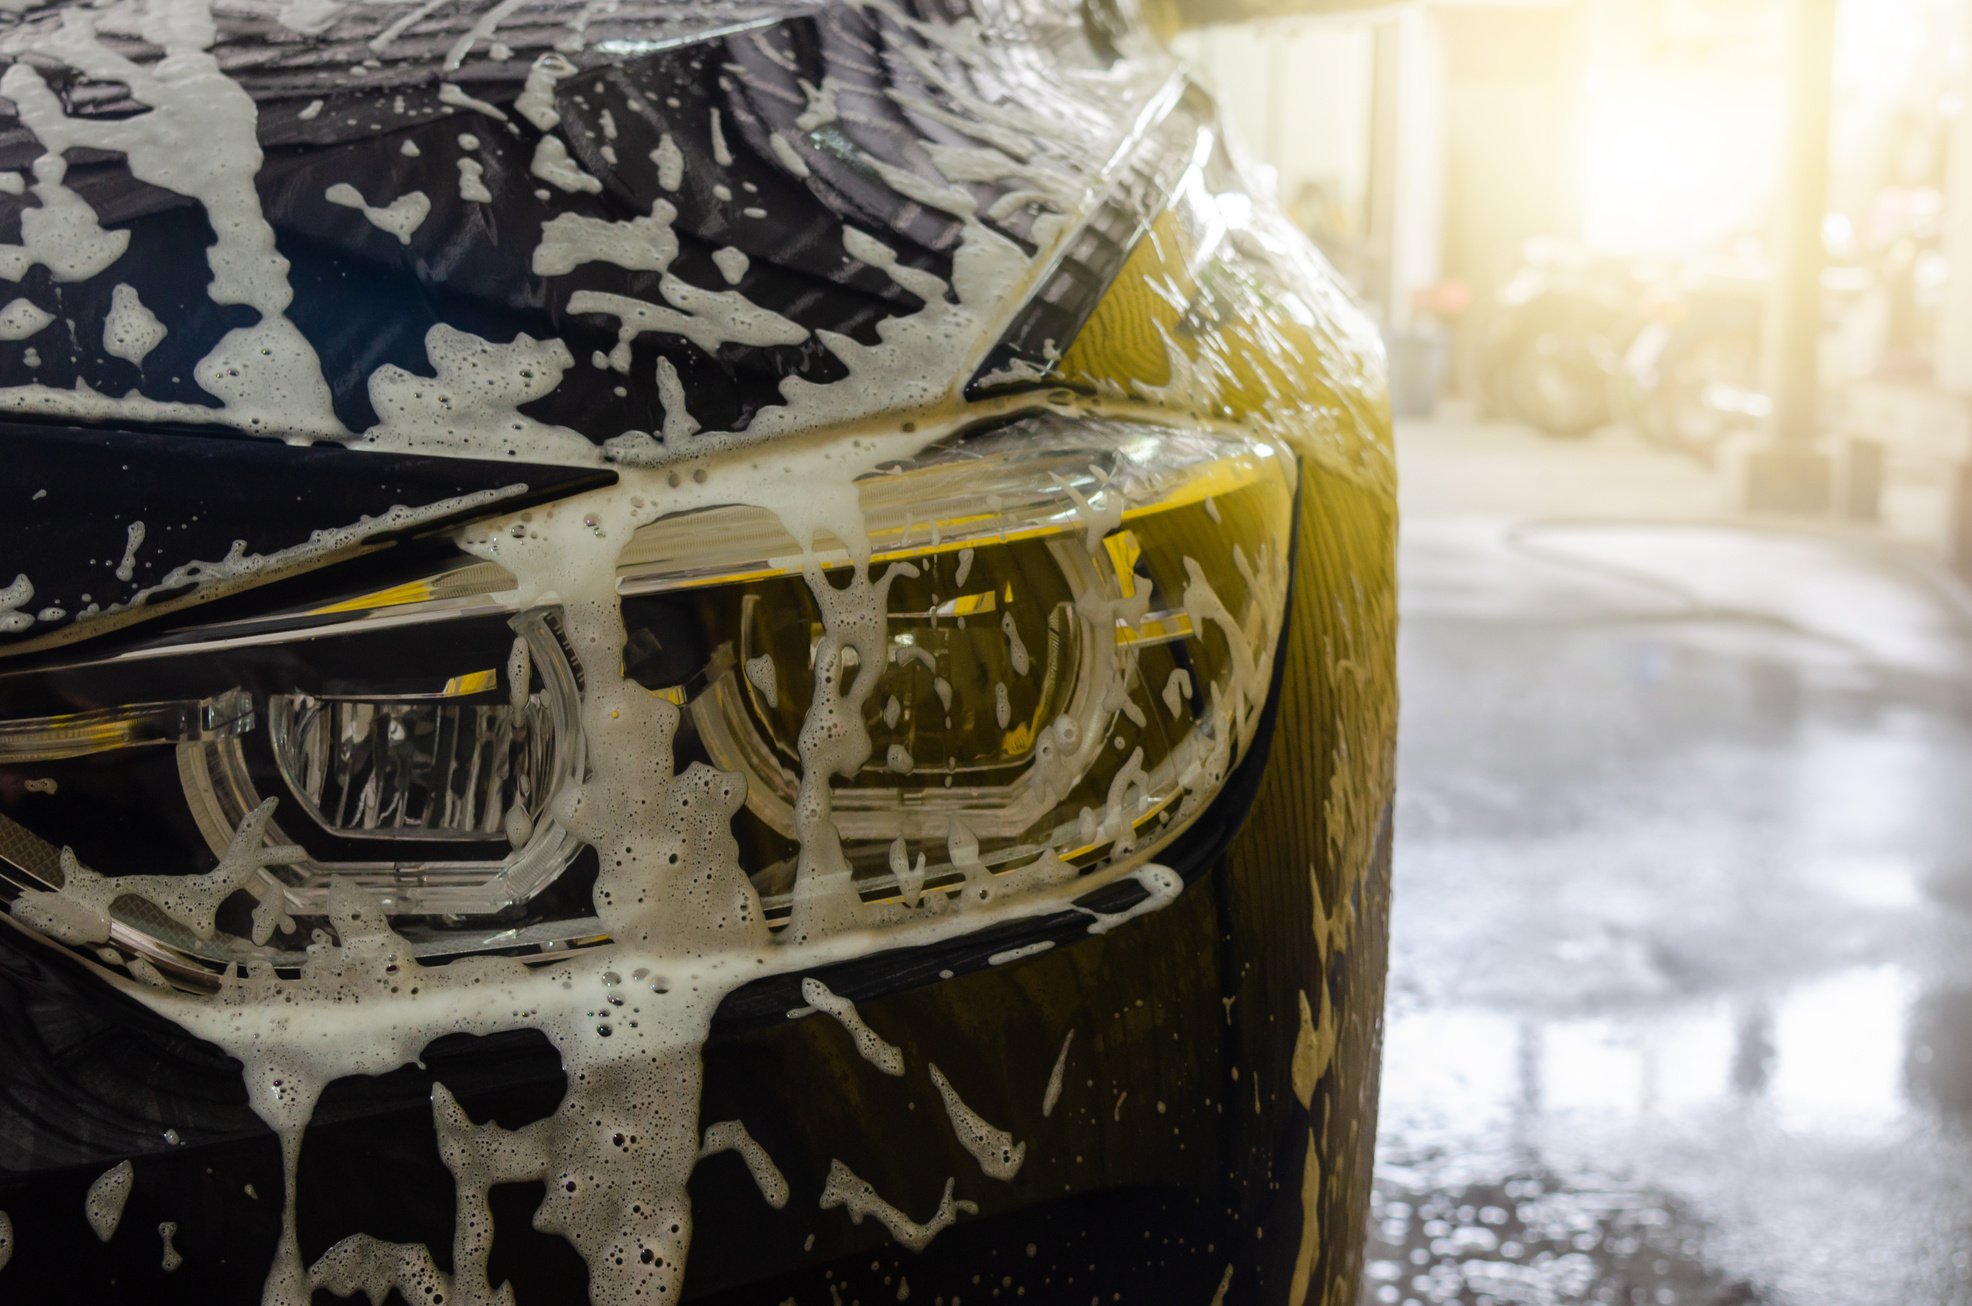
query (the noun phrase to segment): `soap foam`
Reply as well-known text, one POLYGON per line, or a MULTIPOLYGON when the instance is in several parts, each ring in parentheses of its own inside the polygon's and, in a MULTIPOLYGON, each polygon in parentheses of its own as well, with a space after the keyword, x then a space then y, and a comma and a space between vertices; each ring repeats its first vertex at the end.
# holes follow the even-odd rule
MULTIPOLYGON (((786 1181, 738 1121, 700 1129, 701 1050, 722 997, 760 976, 808 972, 885 947, 923 946, 989 925, 1060 912, 1091 885, 1052 853, 1002 882, 979 865, 976 840, 955 821, 947 844, 968 878, 963 895, 923 894, 924 857, 893 846, 902 901, 865 905, 856 892, 831 811, 831 777, 853 775, 870 757, 864 707, 889 650, 887 587, 912 567, 872 568, 856 478, 911 456, 980 415, 960 389, 1049 253, 1033 254, 980 219, 968 191, 866 160, 899 195, 953 215, 961 226, 949 281, 908 265, 872 234, 843 228, 842 253, 885 275, 922 307, 875 323, 873 342, 821 334, 847 378, 824 384, 790 376, 745 434, 780 441, 772 461, 753 462, 730 432, 696 434, 674 368, 658 363, 665 438, 631 445, 694 472, 685 478, 626 460, 616 485, 458 532, 460 546, 509 570, 522 608, 553 607, 585 676, 581 718, 588 773, 556 797, 552 816, 599 854, 593 904, 609 945, 538 962, 486 956, 425 968, 366 896, 343 885, 330 895, 329 926, 295 976, 248 968, 202 996, 107 977, 131 996, 239 1059, 251 1107, 279 1139, 284 1175, 283 1228, 263 1299, 272 1306, 303 1306, 312 1290, 440 1292, 460 1304, 501 1300, 486 1281, 492 1185, 534 1179, 546 1187, 536 1227, 565 1236, 587 1263, 596 1301, 676 1299, 693 1230, 686 1183, 698 1158, 717 1143, 740 1149, 770 1203, 786 1181), (790 925, 773 937, 729 828, 745 793, 741 777, 673 760, 679 710, 624 675, 615 559, 636 528, 669 513, 737 502, 769 508, 805 552, 839 544, 851 555, 846 577, 809 556, 803 570, 820 612, 812 702, 799 736, 798 864, 790 925), (440 1152, 458 1191, 450 1283, 426 1250, 358 1235, 304 1266, 294 1221, 300 1138, 329 1082, 412 1064, 440 1036, 539 1029, 560 1054, 569 1089, 553 1114, 518 1129, 472 1123, 441 1084, 431 1094, 440 1152)), ((171 86, 98 42, 87 15, 39 40, 46 52, 88 74, 126 83, 150 112, 119 120, 69 119, 33 68, 16 64, 0 83, 50 156, 77 145, 124 152, 142 181, 168 174, 214 221, 212 299, 259 309, 259 324, 228 334, 195 374, 243 429, 340 435, 313 352, 285 316, 292 291, 251 184, 260 164, 253 102, 216 67, 210 13, 198 0, 157 0, 146 32, 188 71, 171 86)), ((442 323, 424 341, 434 378, 384 365, 368 381, 378 421, 359 441, 372 448, 575 463, 603 458, 593 440, 519 412, 557 387, 574 360, 561 340, 491 342, 442 323)), ((648 215, 613 224, 564 214, 544 223, 533 266, 546 277, 598 260, 659 273, 662 304, 577 289, 566 309, 617 318, 619 369, 643 331, 678 333, 702 346, 802 344, 808 330, 730 290, 694 286, 673 273, 672 206, 660 199, 648 215)), ((22 900, 79 939, 95 934, 114 884, 209 932, 214 894, 252 885, 280 851, 246 846, 254 813, 215 872, 173 885, 95 877, 68 858, 74 893, 60 921, 46 897, 22 900)), ((1044 171, 1035 146, 1052 128, 1040 115, 971 95, 975 137, 1006 150, 949 152, 958 179, 1044 171)), ((836 1160, 819 1207, 877 1221, 913 1251, 974 1207, 949 1180, 937 1211, 917 1222, 836 1160)), ((0 390, 0 405, 71 414, 211 421, 213 409, 99 395, 82 387, 0 390)), ((969 1108, 934 1068, 950 1124, 987 1174, 1011 1178, 1025 1152, 969 1108)), ((905 1057, 809 974, 803 994, 841 1022, 880 1071, 901 1075, 905 1057)), ((553 90, 567 64, 540 59, 513 110, 543 133, 560 125, 553 90)), ((1173 901, 1181 881, 1164 867, 1140 867, 1143 901, 1091 924, 1098 933, 1173 901)), ((976 32, 896 19, 946 56, 983 59, 976 32)), ((546 135, 532 171, 564 190, 594 182, 546 135)), ((515 5, 490 8, 447 58, 455 69, 515 5)), ((180 580, 227 579, 259 564, 234 557, 172 572, 180 580)), ((835 118, 834 88, 826 82, 806 92, 805 131, 835 118)), ((1104 743, 1055 731, 1048 744, 1058 768, 1104 743)), ((667 137, 653 154, 667 192, 682 184, 682 156, 667 137)), ((507 123, 506 112, 444 83, 440 100, 507 123)), ((929 52, 905 53, 933 84, 969 96, 929 52)), ((1 623, 33 593, 25 575, 0 596, 1 623)), ((1035 177, 1036 193, 1066 195, 1073 177, 1035 177)), ((1114 827, 1131 790, 1126 782, 1103 816, 1114 827)), ((1017 672, 1028 671, 1017 631, 1007 630, 1017 672)), ((36 172, 54 192, 62 178, 45 159, 36 172)), ((461 194, 484 178, 460 165, 461 194)))
POLYGON ((134 1169, 130 1161, 124 1160, 108 1170, 92 1182, 85 1196, 85 1213, 89 1226, 101 1242, 108 1243, 115 1235, 133 1183, 134 1169))
MULTIPOLYGON (((854 890, 827 804, 826 776, 855 772, 870 755, 860 692, 831 683, 845 649, 878 666, 888 644, 884 576, 871 581, 855 479, 946 434, 939 427, 854 441, 796 440, 771 464, 755 464, 736 452, 700 462, 703 478, 625 467, 618 485, 460 530, 460 545, 509 569, 521 608, 557 607, 567 645, 586 673, 582 715, 588 775, 556 798, 553 816, 600 854, 593 903, 610 945, 528 965, 509 957, 477 957, 425 968, 362 893, 341 885, 328 905, 333 934, 313 944, 297 977, 256 969, 226 979, 210 997, 111 981, 241 1062, 251 1106, 279 1137, 286 1185, 281 1241, 264 1298, 273 1306, 302 1306, 312 1284, 429 1284, 428 1253, 370 1239, 346 1241, 312 1270, 301 1262, 292 1216, 301 1136, 327 1083, 413 1063, 436 1037, 539 1029, 560 1054, 569 1090, 554 1114, 516 1130, 472 1123, 441 1086, 433 1091, 434 1123, 458 1192, 450 1301, 494 1302, 484 1269, 492 1238, 486 1194, 494 1183, 542 1179, 547 1192, 536 1225, 566 1237, 589 1265, 595 1301, 648 1300, 679 1285, 693 1227, 686 1181, 709 1141, 698 1125, 702 1046, 721 998, 745 982, 867 955, 881 929, 886 947, 920 946, 991 924, 1063 911, 1089 885, 1055 857, 1018 892, 922 896, 923 856, 903 902, 864 905, 854 890), (680 711, 622 673, 624 631, 613 562, 638 526, 666 513, 737 501, 771 507, 797 539, 843 541, 863 560, 841 586, 814 568, 809 580, 824 608, 814 700, 801 734, 809 809, 802 827, 806 917, 773 937, 730 830, 744 781, 696 763, 678 772, 671 751, 680 711)), ((877 1219, 907 1246, 920 1247, 972 1206, 951 1191, 923 1223, 891 1207, 844 1167, 835 1170, 822 1205, 877 1219)), ((200 928, 217 885, 253 871, 252 839, 242 836, 240 852, 202 884, 142 885, 200 928)), ((844 1024, 876 1067, 898 1074, 905 1059, 810 973, 803 995, 844 1024)), ((954 1130, 983 1149, 982 1168, 1019 1164, 946 1082, 954 1130)), ((1103 930, 1170 902, 1181 882, 1164 868, 1138 869, 1146 899, 1091 926, 1103 930)), ((83 888, 83 915, 97 920, 99 890, 83 888)), ((990 881, 973 852, 967 871, 990 881)))
POLYGON ((929 1067, 930 1076, 941 1097, 956 1136, 965 1150, 975 1158, 984 1174, 993 1179, 1009 1181, 1016 1175, 1025 1159, 1027 1145, 1015 1142, 1011 1133, 993 1126, 963 1101, 944 1074, 934 1064, 929 1067))

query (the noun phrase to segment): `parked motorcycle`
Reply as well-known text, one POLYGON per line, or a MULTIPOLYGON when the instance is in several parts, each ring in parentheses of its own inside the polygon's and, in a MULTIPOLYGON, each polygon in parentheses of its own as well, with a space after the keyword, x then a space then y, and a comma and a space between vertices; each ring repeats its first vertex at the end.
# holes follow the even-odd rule
MULTIPOLYGON (((1712 463, 1734 439, 1754 431, 1773 411, 1762 368, 1762 334, 1772 269, 1758 255, 1732 259, 1700 259, 1681 269, 1674 291, 1656 302, 1647 323, 1634 335, 1610 384, 1614 416, 1655 443, 1712 463)), ((1864 374, 1880 374, 1894 364, 1883 316, 1898 289, 1878 268, 1839 261, 1822 271, 1820 379, 1827 388, 1864 374)))
POLYGON ((1655 272, 1628 261, 1591 256, 1555 241, 1536 241, 1528 244, 1524 262, 1502 288, 1487 339, 1484 401, 1489 413, 1522 421, 1554 437, 1579 439, 1613 419, 1610 379, 1621 371, 1629 343, 1649 320, 1641 310, 1656 280, 1655 272))
MULTIPOLYGON (((1503 288, 1487 342, 1485 402, 1490 413, 1522 421, 1551 436, 1576 439, 1612 422, 1631 427, 1651 441, 1710 463, 1733 438, 1765 421, 1772 407, 1761 376, 1761 333, 1773 268, 1756 240, 1743 240, 1671 265, 1593 257, 1551 241, 1530 243, 1524 263, 1503 288)), ((1884 350, 1881 310, 1893 286, 1879 269, 1844 259, 1823 272, 1824 380, 1856 375, 1880 364, 1884 350)))
POLYGON ((1687 272, 1677 293, 1660 295, 1623 353, 1620 366, 1608 380, 1614 417, 1652 441, 1710 462, 1734 436, 1767 417, 1771 403, 1760 383, 1761 333, 1766 279, 1751 272, 1710 270, 1687 272))

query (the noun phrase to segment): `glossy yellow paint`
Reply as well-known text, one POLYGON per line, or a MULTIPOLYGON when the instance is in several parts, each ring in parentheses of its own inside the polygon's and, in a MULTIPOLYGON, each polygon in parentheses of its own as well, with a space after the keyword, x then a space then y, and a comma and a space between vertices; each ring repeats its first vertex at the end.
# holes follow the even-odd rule
POLYGON ((1388 892, 1388 816, 1394 792, 1396 712, 1395 492, 1394 459, 1381 345, 1366 317, 1318 254, 1284 220, 1253 205, 1234 183, 1218 194, 1205 178, 1196 183, 1138 242, 1117 280, 1058 364, 1059 380, 1098 397, 1261 429, 1295 454, 1301 469, 1292 610, 1284 644, 1273 756, 1251 815, 1227 858, 1306 876, 1303 887, 1277 886, 1263 911, 1299 898, 1308 914, 1310 966, 1301 1000, 1307 1017, 1280 1064, 1281 1086, 1305 1107, 1307 1147, 1298 1186, 1299 1241, 1286 1294, 1291 1305, 1348 1306, 1359 1275, 1375 1120, 1388 892))

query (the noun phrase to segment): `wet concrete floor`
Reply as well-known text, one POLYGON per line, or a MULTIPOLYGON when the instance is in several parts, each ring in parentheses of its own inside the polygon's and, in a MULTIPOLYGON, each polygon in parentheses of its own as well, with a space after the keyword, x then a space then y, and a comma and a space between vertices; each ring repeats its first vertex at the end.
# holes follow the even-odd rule
POLYGON ((1615 436, 1563 445, 1505 427, 1430 423, 1404 427, 1403 694, 1393 947, 1377 1183, 1364 1303, 1770 1303, 1774 1306, 1923 1306, 1972 1303, 1972 601, 1935 572, 1865 538, 1711 523, 1727 492, 1715 476, 1615 436))

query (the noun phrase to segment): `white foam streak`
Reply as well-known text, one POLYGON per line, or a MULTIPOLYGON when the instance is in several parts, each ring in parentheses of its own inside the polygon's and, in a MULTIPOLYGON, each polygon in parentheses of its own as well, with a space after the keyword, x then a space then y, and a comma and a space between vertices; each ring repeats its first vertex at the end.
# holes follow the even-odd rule
POLYGON ((371 206, 355 186, 348 183, 338 183, 327 188, 325 198, 329 203, 360 211, 372 225, 394 236, 403 244, 408 245, 412 236, 432 209, 430 199, 421 191, 410 191, 385 206, 371 206))
POLYGON ((847 1210, 853 1222, 860 1224, 866 1216, 875 1218, 897 1242, 915 1252, 922 1252, 935 1236, 953 1223, 959 1214, 977 1212, 974 1202, 954 1199, 955 1180, 948 1179, 939 1208, 927 1222, 917 1222, 878 1196, 872 1185, 858 1177, 839 1159, 832 1161, 830 1174, 819 1204, 825 1210, 841 1207, 847 1210))
POLYGON ((85 1196, 85 1214, 90 1227, 100 1242, 108 1243, 117 1231, 132 1185, 134 1173, 131 1161, 124 1160, 102 1174, 90 1186, 85 1196))
POLYGON ((1059 1100, 1063 1088, 1065 1071, 1070 1049, 1075 1036, 1075 1030, 1071 1029, 1065 1037, 1049 1078, 1042 1102, 1042 1113, 1044 1118, 1050 1117, 1059 1100))
POLYGON ((113 289, 111 308, 105 320, 103 344, 106 352, 141 367, 146 357, 168 335, 168 328, 143 304, 137 290, 126 284, 119 284, 113 289))
POLYGON ((991 1178, 1008 1182, 1016 1175, 1025 1159, 1026 1144, 1015 1142, 1011 1133, 993 1126, 965 1103, 936 1064, 929 1066, 930 1076, 942 1099, 949 1119, 959 1142, 980 1166, 982 1172, 991 1178))
POLYGON ((863 1021, 852 1002, 835 994, 819 980, 809 977, 802 980, 801 989, 804 1000, 812 1007, 835 1018, 850 1035, 858 1052, 864 1059, 887 1075, 901 1076, 905 1069, 904 1055, 899 1048, 887 1042, 863 1021))
POLYGON ((308 436, 344 435, 315 351, 286 315, 293 296, 271 226, 262 213, 255 182, 263 157, 257 130, 257 107, 248 92, 223 73, 210 49, 216 37, 208 0, 156 0, 142 19, 143 36, 165 52, 157 64, 139 65, 97 40, 93 17, 84 10, 67 11, 59 28, 43 25, 35 34, 35 50, 101 82, 123 83, 148 112, 117 118, 71 117, 34 65, 16 61, 0 78, 0 93, 16 102, 21 122, 52 157, 77 148, 120 152, 135 179, 194 199, 203 206, 216 238, 207 251, 212 302, 257 309, 259 321, 230 331, 193 370, 199 385, 222 402, 225 419, 245 429, 308 436))
POLYGON ((742 1121, 731 1120, 714 1123, 706 1128, 700 1153, 701 1158, 729 1150, 739 1152, 764 1199, 774 1209, 783 1209, 792 1195, 787 1181, 764 1148, 752 1136, 742 1121))

